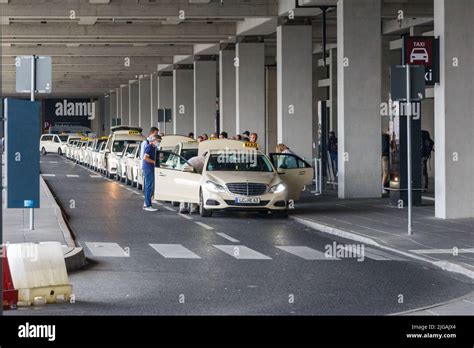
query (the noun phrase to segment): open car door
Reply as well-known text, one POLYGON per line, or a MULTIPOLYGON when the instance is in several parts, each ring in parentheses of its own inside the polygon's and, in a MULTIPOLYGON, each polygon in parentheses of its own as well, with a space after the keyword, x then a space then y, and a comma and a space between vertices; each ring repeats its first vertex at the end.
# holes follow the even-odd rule
POLYGON ((301 193, 304 186, 310 183, 313 178, 314 172, 310 164, 294 154, 283 154, 271 153, 270 158, 274 167, 278 170, 281 180, 287 185, 288 191, 288 200, 298 201, 300 197, 301 193))
POLYGON ((193 203, 199 203, 199 195, 201 174, 195 172, 193 168, 185 159, 174 153, 163 151, 157 151, 155 173, 155 199, 162 201, 184 202, 193 203))

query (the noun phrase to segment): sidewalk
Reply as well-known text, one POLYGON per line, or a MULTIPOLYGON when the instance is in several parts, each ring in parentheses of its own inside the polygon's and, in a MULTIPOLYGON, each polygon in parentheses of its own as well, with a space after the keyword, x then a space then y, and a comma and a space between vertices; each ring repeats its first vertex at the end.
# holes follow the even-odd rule
POLYGON ((5 209, 5 192, 3 195, 2 210, 3 208, 3 243, 28 243, 51 242, 60 242, 63 246, 64 254, 68 270, 78 269, 83 266, 85 260, 82 248, 77 246, 70 230, 63 217, 61 210, 44 180, 40 176, 40 208, 35 210, 35 228, 33 231, 29 230, 29 221, 30 217, 29 209, 5 209))
POLYGON ((448 271, 459 273, 474 280, 474 219, 442 220, 434 217, 434 200, 423 199, 423 206, 413 208, 413 236, 407 236, 407 210, 390 206, 390 202, 388 197, 377 199, 358 199, 340 200, 335 192, 325 193, 321 196, 316 196, 307 191, 302 194, 301 201, 297 203, 295 211, 290 215, 295 220, 319 231, 367 244, 375 245, 433 265, 448 271))

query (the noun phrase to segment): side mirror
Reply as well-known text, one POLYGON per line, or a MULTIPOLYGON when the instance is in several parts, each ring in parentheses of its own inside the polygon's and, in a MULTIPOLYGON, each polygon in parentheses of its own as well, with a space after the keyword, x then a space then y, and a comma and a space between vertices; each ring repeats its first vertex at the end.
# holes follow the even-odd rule
POLYGON ((281 175, 286 173, 284 169, 280 168, 278 168, 277 171, 278 174, 281 175))
POLYGON ((194 168, 191 166, 187 165, 183 168, 183 172, 194 173, 194 168))

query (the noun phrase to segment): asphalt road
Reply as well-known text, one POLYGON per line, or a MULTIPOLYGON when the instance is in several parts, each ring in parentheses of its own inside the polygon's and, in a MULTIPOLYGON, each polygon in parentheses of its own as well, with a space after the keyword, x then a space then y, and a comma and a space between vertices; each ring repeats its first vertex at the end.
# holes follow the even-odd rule
POLYGON ((352 315, 393 314, 450 300, 464 295, 472 291, 472 284, 461 278, 418 262, 365 246, 365 259, 350 258, 328 259, 324 255, 327 246, 353 244, 351 241, 333 238, 305 227, 291 220, 251 213, 219 213, 206 220, 197 215, 182 216, 168 204, 159 206, 160 212, 153 213, 142 211, 143 199, 141 193, 114 180, 110 181, 82 167, 55 155, 42 156, 41 169, 45 179, 68 216, 68 221, 78 240, 85 249, 89 264, 85 269, 70 274, 69 278, 74 287, 76 303, 51 305, 8 312, 9 315, 275 315, 352 315))

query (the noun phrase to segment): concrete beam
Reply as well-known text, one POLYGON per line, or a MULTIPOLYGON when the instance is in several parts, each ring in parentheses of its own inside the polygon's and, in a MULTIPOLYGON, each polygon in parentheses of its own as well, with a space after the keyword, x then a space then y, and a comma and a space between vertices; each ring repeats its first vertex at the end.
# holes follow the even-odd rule
POLYGON ((90 46, 66 47, 63 45, 53 45, 49 46, 28 46, 6 47, 2 47, 2 57, 14 57, 20 55, 35 55, 63 57, 77 56, 84 57, 122 57, 122 59, 126 57, 156 57, 193 54, 193 46, 179 45, 169 46, 171 45, 152 45, 145 47, 121 46, 90 46))
POLYGON ((126 0, 115 0, 106 5, 100 5, 92 4, 87 0, 79 0, 72 4, 65 1, 50 3, 44 1, 36 0, 26 6, 20 2, 0 5, 0 11, 4 16, 15 17, 42 17, 46 18, 51 17, 68 18, 71 10, 76 10, 80 16, 96 16, 100 18, 113 18, 117 19, 122 18, 159 18, 164 19, 178 17, 181 10, 185 12, 186 19, 201 18, 221 18, 254 17, 270 16, 277 15, 277 5, 275 0, 254 0, 250 2, 246 2, 238 0, 225 0, 224 5, 221 5, 220 1, 213 1, 208 4, 192 4, 185 0, 173 1, 161 0, 154 2, 141 2, 126 0))

